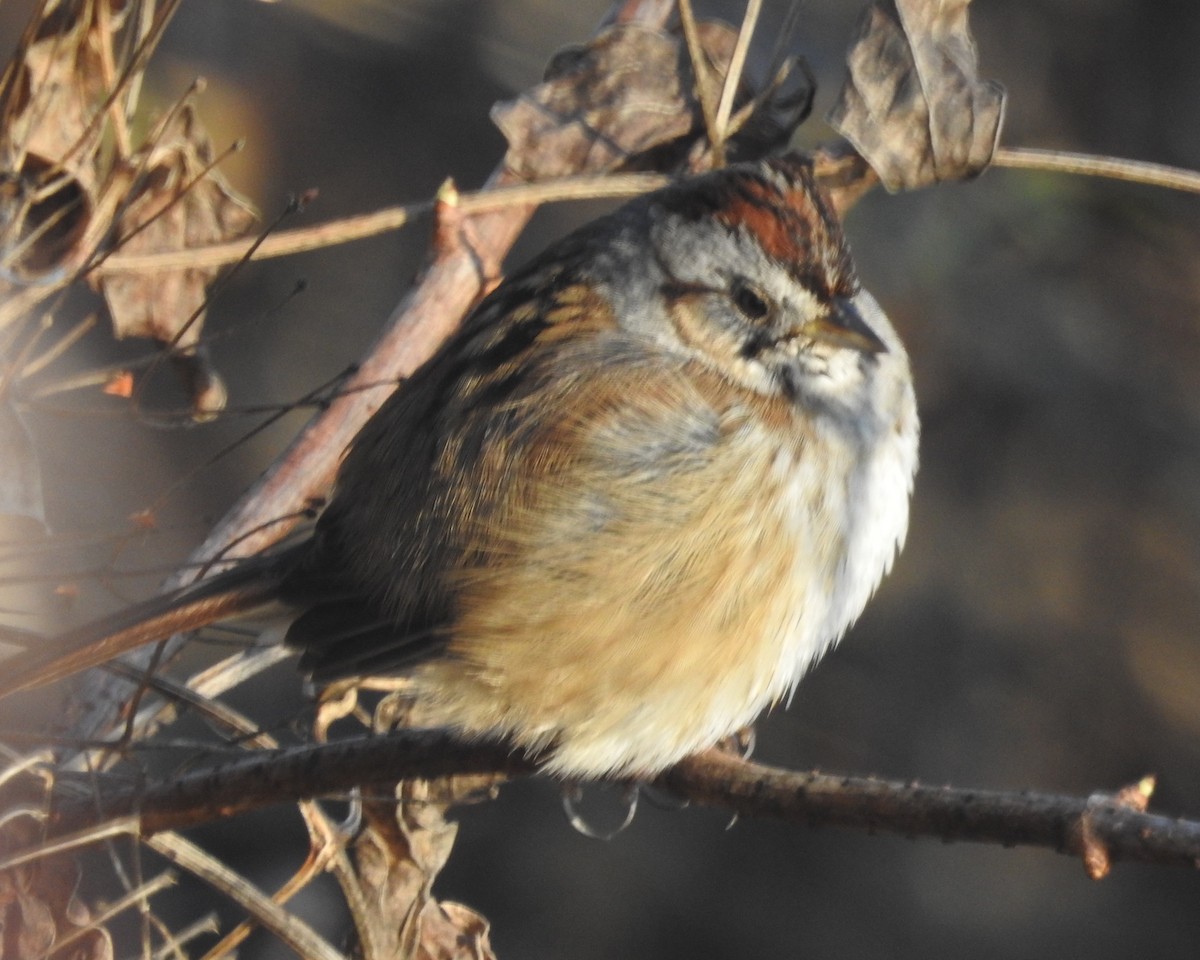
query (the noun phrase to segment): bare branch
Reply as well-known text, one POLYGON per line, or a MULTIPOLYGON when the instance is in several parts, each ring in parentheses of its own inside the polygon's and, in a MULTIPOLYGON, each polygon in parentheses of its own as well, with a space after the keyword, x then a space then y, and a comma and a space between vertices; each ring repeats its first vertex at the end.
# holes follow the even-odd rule
POLYGON ((139 886, 109 905, 86 924, 77 927, 57 939, 50 950, 43 954, 39 960, 43 960, 58 953, 68 946, 98 929, 102 929, 117 916, 132 907, 144 904, 157 893, 175 885, 177 878, 173 872, 167 871, 139 886))
POLYGON ((1142 813, 1104 793, 1085 798, 1024 791, 980 790, 783 770, 745 761, 712 750, 681 762, 661 779, 669 790, 696 803, 732 811, 744 816, 765 817, 816 826, 841 826, 941 839, 1042 847, 1082 858, 1085 852, 1084 828, 1106 847, 1111 859, 1200 867, 1200 822, 1142 813))
MULTIPOLYGON (((682 798, 749 817, 762 817, 815 826, 836 826, 940 839, 1041 847, 1082 858, 1090 841, 1102 844, 1110 859, 1200 867, 1200 822, 1143 813, 1105 794, 1084 798, 1023 791, 976 790, 778 769, 745 761, 714 750, 687 759, 659 778, 659 785, 682 798)), ((298 798, 345 794, 354 788, 391 790, 396 780, 431 779, 463 774, 528 775, 536 770, 536 761, 496 744, 463 744, 445 731, 418 730, 269 752, 155 785, 141 791, 112 791, 86 803, 74 802, 59 809, 52 825, 53 833, 77 830, 95 821, 99 809, 112 818, 140 811, 142 833, 175 829, 298 798)))
MULTIPOLYGON (((399 229, 434 211, 433 200, 390 207, 313 226, 276 232, 257 243, 252 239, 242 239, 172 251, 137 254, 115 253, 88 271, 93 275, 223 266, 245 259, 254 261, 292 255, 368 238, 399 229)), ((663 175, 648 173, 626 173, 562 178, 538 183, 519 183, 461 194, 457 205, 463 214, 485 213, 533 204, 604 198, 628 198, 660 187, 669 180, 663 175)))
POLYGON ((116 790, 62 806, 54 820, 53 833, 75 831, 97 820, 97 810, 106 818, 120 817, 121 811, 140 814, 143 835, 188 826, 279 803, 324 796, 345 795, 357 787, 393 792, 396 781, 413 778, 430 779, 460 774, 533 773, 537 767, 532 760, 511 754, 508 748, 492 744, 464 744, 443 730, 408 730, 400 733, 271 751, 256 751, 252 756, 211 767, 204 771, 177 777, 141 791, 116 790))
POLYGON ((345 960, 344 955, 332 947, 307 924, 275 903, 248 881, 189 841, 174 833, 165 833, 147 840, 147 844, 158 853, 232 898, 250 912, 262 924, 299 955, 310 960, 345 960))
POLYGON ((1028 169, 1100 177, 1139 183, 1187 192, 1200 193, 1200 172, 1158 163, 1024 147, 997 149, 992 161, 994 166, 1018 169, 1028 169))

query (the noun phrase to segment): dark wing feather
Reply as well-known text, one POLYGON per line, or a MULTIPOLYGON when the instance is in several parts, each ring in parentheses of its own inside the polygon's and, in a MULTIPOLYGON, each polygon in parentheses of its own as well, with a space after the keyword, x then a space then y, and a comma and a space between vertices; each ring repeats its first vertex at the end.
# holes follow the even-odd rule
MULTIPOLYGON (((548 365, 555 348, 612 323, 611 315, 598 315, 562 263, 586 262, 585 251, 568 257, 560 245, 554 257, 536 261, 485 299, 448 343, 391 396, 357 436, 342 465, 334 497, 320 519, 307 553, 282 585, 283 600, 306 610, 289 629, 287 643, 302 650, 301 665, 315 680, 395 672, 443 650, 455 613, 455 589, 448 573, 471 565, 472 541, 504 494, 523 431, 532 427, 521 413, 520 397, 555 377, 548 365), (547 362, 529 362, 533 351, 547 362)), ((583 246, 595 241, 586 231, 566 241, 583 246)))

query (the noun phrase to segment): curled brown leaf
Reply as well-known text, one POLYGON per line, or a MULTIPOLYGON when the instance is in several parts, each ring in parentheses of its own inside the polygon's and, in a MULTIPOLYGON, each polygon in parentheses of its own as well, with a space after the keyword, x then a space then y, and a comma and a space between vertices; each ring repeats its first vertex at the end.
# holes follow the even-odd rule
MULTIPOLYGON (((124 178, 125 203, 114 225, 117 246, 125 253, 149 253, 181 250, 224 241, 245 234, 256 218, 250 206, 232 191, 212 166, 214 156, 211 141, 189 104, 177 111, 159 138, 131 156, 115 179, 124 178)), ((204 418, 224 407, 225 386, 198 347, 208 286, 217 274, 213 268, 184 268, 169 270, 105 274, 94 281, 107 302, 116 338, 148 337, 173 348, 197 418, 204 418)))
POLYGON ((989 164, 998 140, 1004 111, 1004 89, 996 82, 979 79, 977 57, 968 22, 969 0, 877 0, 865 10, 847 58, 848 72, 839 98, 828 119, 863 155, 889 190, 914 189, 942 181, 966 179, 978 174, 989 164))
MULTIPOLYGON (((156 143, 148 144, 125 163, 129 181, 124 206, 114 225, 117 245, 125 253, 147 253, 201 246, 244 234, 256 219, 250 206, 230 190, 218 173, 208 169, 213 160, 212 144, 190 105, 179 110, 156 143)), ((215 276, 211 269, 187 269, 106 275, 96 282, 111 311, 115 337, 119 339, 132 336, 148 337, 186 349, 198 342, 201 320, 188 321, 204 305, 206 284, 215 276)))
MULTIPOLYGON (((60 854, 35 860, 0 873, 0 955, 9 960, 39 960, 51 953, 59 960, 113 960, 112 939, 104 929, 91 926, 92 914, 76 894, 80 875, 78 866, 70 855, 60 854)), ((35 816, 18 814, 7 818, 0 840, 0 853, 34 843, 41 832, 35 816)))
MULTIPOLYGON (((703 165, 705 124, 686 45, 680 35, 631 23, 611 26, 587 44, 561 50, 550 62, 544 82, 516 98, 493 107, 492 118, 508 141, 507 165, 525 180, 568 175, 582 169, 605 171, 703 165)), ((747 155, 759 155, 784 142, 807 115, 811 92, 801 78, 799 90, 794 83, 769 89, 730 146, 747 155)), ((737 32, 726 24, 709 21, 699 24, 701 47, 715 77, 722 80, 736 44, 737 32)), ((734 107, 750 103, 762 92, 744 84, 734 107)))
POLYGON ((63 3, 22 36, 0 87, 0 195, 0 266, 14 282, 43 281, 47 274, 73 269, 85 255, 78 248, 90 221, 98 181, 103 127, 95 122, 96 113, 106 97, 94 5, 63 3))

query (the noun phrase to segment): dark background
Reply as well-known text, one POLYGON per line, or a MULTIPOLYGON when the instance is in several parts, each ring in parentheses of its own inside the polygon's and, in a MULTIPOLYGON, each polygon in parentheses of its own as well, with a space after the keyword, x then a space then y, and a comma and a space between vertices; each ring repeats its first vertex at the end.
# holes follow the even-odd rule
MULTIPOLYGON (((868 195, 847 224, 862 276, 909 343, 923 416, 922 463, 908 548, 851 636, 803 683, 792 707, 761 723, 759 757, 772 763, 978 787, 1026 788, 1083 795, 1158 774, 1155 810, 1200 817, 1200 325, 1197 321, 1200 200, 1182 193, 1059 175, 993 170, 976 182, 900 196, 868 195)), ((586 839, 567 826, 551 783, 507 787, 499 801, 462 810, 459 845, 437 889, 488 916, 501 958, 714 957, 1196 957, 1200 943, 1200 876, 1178 869, 1126 865, 1100 884, 1087 880, 1079 862, 1040 850, 1012 850, 726 820, 713 812, 643 808, 631 828, 607 844, 586 839)), ((249 147, 224 170, 270 217, 293 191, 321 189, 306 223, 427 197, 448 174, 474 188, 499 159, 504 145, 486 119, 489 105, 535 82, 554 49, 587 36, 608 3, 365 0, 256 3, 245 0, 187 0, 152 68, 147 102, 164 107, 199 73, 210 82, 200 110, 219 145, 246 136, 249 147)), ((1180 2, 1012 0, 974 5, 983 74, 1004 82, 1010 93, 1004 142, 1200 166, 1200 7, 1180 2)), ((298 413, 213 466, 207 460, 254 421, 233 416, 211 427, 167 432, 130 419, 119 402, 73 393, 60 411, 32 415, 56 547, 42 563, 62 578, 95 562, 159 572, 181 557, 303 422, 298 413), (130 513, 157 502, 161 529, 113 546, 130 513)), ((421 228, 243 270, 209 314, 212 349, 236 407, 291 400, 346 367, 364 350, 419 265, 427 234, 421 228), (308 292, 287 300, 299 278, 308 292)), ((306 844, 293 816, 276 811, 203 830, 210 848, 269 888, 299 864, 306 844)), ((800 41, 820 81, 817 118, 832 104, 858 4, 809 0, 800 41)), ((75 576, 84 598, 69 609, 38 582, 20 600, 53 625, 151 590, 158 575, 107 581, 75 576)), ((520 259, 595 210, 574 206, 542 213, 516 256, 520 259)), ((331 885, 305 893, 302 906, 336 941, 341 912, 331 885)), ((94 336, 57 373, 141 353, 94 336)), ((296 677, 284 669, 270 679, 284 713, 297 703, 296 677)), ((164 909, 179 925, 201 911, 190 886, 164 909)), ((259 934, 242 955, 281 958, 286 950, 259 934)), ((0 7, 0 37, 13 36, 21 3, 0 7)), ((803 143, 830 136, 818 118, 802 130, 803 143)), ((267 684, 241 697, 262 708, 267 684)), ((701 4, 736 20, 740 6, 701 4)), ((767 21, 778 23, 784 4, 768 3, 767 21)), ((56 709, 45 693, 30 708, 56 709)))

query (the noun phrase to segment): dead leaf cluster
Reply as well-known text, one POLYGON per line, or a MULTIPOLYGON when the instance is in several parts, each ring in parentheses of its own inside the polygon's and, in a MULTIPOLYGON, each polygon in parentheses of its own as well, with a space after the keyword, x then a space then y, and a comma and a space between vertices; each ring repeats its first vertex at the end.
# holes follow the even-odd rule
MULTIPOLYGON (((0 81, 0 300, 0 331, 24 325, 33 330, 53 316, 55 296, 77 281, 88 282, 104 296, 115 337, 148 337, 180 356, 196 416, 209 416, 224 405, 224 389, 197 350, 208 286, 217 274, 212 270, 191 268, 129 275, 91 277, 94 267, 116 250, 152 251, 188 249, 243 235, 255 221, 253 211, 216 173, 213 147, 190 101, 199 84, 155 123, 147 125, 138 110, 144 68, 179 0, 132 4, 117 0, 41 0, 0 81)), ((11 350, 6 382, 19 382, 28 351, 11 350)))

